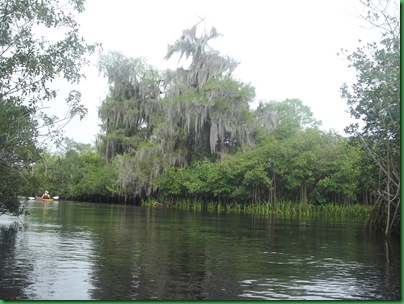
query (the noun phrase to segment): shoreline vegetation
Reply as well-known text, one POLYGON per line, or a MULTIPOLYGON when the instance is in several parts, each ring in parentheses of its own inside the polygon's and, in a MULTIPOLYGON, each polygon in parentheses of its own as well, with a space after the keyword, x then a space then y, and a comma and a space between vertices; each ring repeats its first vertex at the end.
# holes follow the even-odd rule
POLYGON ((152 207, 163 207, 185 209, 195 211, 206 211, 229 212, 251 213, 261 215, 289 215, 310 216, 319 215, 343 217, 368 218, 372 211, 373 205, 356 204, 338 205, 340 204, 329 203, 320 205, 316 205, 309 203, 305 203, 286 201, 274 203, 264 202, 253 204, 229 203, 225 204, 218 202, 212 201, 190 200, 170 201, 165 200, 164 202, 154 199, 149 199, 141 201, 141 206, 152 207))

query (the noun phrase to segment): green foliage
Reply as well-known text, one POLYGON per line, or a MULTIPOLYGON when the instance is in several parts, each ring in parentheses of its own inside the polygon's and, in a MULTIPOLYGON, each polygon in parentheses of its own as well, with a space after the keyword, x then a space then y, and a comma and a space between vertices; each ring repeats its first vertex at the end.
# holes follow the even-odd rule
POLYGON ((363 153, 358 145, 354 145, 347 140, 340 139, 339 142, 334 143, 330 143, 326 146, 322 146, 323 152, 323 159, 319 159, 319 168, 322 178, 317 182, 312 194, 311 195, 311 200, 323 204, 330 202, 344 204, 351 203, 356 201, 360 190, 360 183, 361 179, 365 178, 363 168, 361 167, 361 163, 364 157, 363 153))
POLYGON ((370 225, 375 227, 379 230, 384 230, 386 235, 394 231, 399 233, 400 213, 400 194, 401 188, 400 184, 401 164, 400 152, 401 128, 400 112, 401 100, 400 75, 400 29, 399 9, 392 7, 393 2, 380 3, 371 1, 362 3, 369 14, 362 17, 378 30, 382 31, 381 41, 359 46, 357 50, 347 55, 348 65, 357 71, 357 80, 350 88, 346 83, 341 87, 342 97, 346 99, 352 117, 361 120, 361 124, 355 123, 345 129, 360 141, 369 158, 378 168, 370 178, 374 180, 375 188, 375 193, 378 197, 374 213, 371 218, 370 225))
MULTIPOLYGON (((0 200, 0 208, 6 213, 8 209, 14 213, 18 208, 17 195, 24 183, 22 170, 24 166, 32 166, 33 162, 37 161, 40 150, 36 147, 38 136, 45 136, 57 139, 58 133, 57 124, 61 121, 55 116, 49 116, 40 111, 44 102, 54 100, 58 92, 51 87, 51 82, 60 77, 70 83, 76 83, 82 78, 81 69, 87 62, 86 55, 94 52, 97 45, 88 45, 79 34, 79 26, 75 20, 75 13, 84 11, 83 0, 70 0, 63 6, 59 6, 58 1, 46 0, 42 1, 30 0, 25 1, 9 0, 0 1, 0 18, 1 22, 0 33, 0 108, 1 122, 0 157, 1 161, 0 200), (55 29, 62 39, 48 39, 44 37, 55 29), (40 134, 39 130, 46 130, 40 134)), ((77 115, 82 119, 87 111, 80 103, 80 93, 74 90, 69 93, 66 99, 68 106, 67 121, 77 115)))
POLYGON ((229 100, 233 103, 239 103, 243 106, 247 106, 247 102, 253 99, 255 95, 255 89, 251 86, 247 84, 242 83, 230 78, 226 78, 222 79, 218 78, 210 78, 201 88, 200 90, 206 101, 209 101, 216 105, 223 111, 229 110, 230 105, 229 100))
POLYGON ((79 26, 74 18, 74 12, 82 12, 84 8, 83 1, 75 0, 68 1, 62 10, 57 2, 49 0, 39 1, 30 0, 26 1, 6 0, 0 3, 0 17, 2 21, 2 26, 0 30, 0 54, 0 78, 2 82, 2 95, 4 100, 11 98, 18 104, 24 102, 32 106, 45 99, 50 101, 57 93, 49 88, 49 82, 61 76, 70 82, 77 82, 82 76, 80 70, 86 62, 84 55, 95 50, 95 46, 85 44, 78 32, 79 26), (48 40, 42 35, 37 34, 41 29, 45 31, 50 28, 55 29, 65 34, 65 38, 54 42, 48 40))
POLYGON ((21 105, 17 105, 11 101, 0 101, 0 130, 3 130, 0 133, 0 158, 2 163, 10 167, 17 167, 23 164, 27 165, 37 158, 39 155, 39 151, 36 147, 35 139, 38 133, 35 121, 31 119, 33 111, 29 107, 21 105))
POLYGON ((363 171, 361 167, 363 155, 359 147, 352 145, 348 140, 333 133, 325 133, 315 129, 298 130, 294 135, 287 138, 279 138, 274 134, 264 136, 255 148, 236 153, 232 155, 228 154, 213 162, 208 160, 196 162, 185 168, 170 167, 164 174, 160 175, 156 185, 164 197, 180 199, 186 197, 217 200, 223 202, 235 202, 247 204, 259 204, 265 201, 270 202, 275 205, 280 200, 300 201, 304 203, 323 204, 332 202, 339 204, 350 204, 356 202, 363 171))
POLYGON ((80 159, 82 164, 81 171, 81 177, 78 183, 74 184, 72 188, 72 192, 70 195, 75 198, 79 197, 83 199, 97 197, 106 197, 110 196, 116 192, 114 185, 116 180, 117 168, 112 165, 104 165, 104 162, 100 155, 93 152, 86 152, 80 155, 80 159))
POLYGON ((16 215, 21 211, 17 197, 26 181, 25 177, 21 173, 24 169, 29 170, 33 162, 37 161, 42 151, 36 147, 36 140, 37 133, 36 124, 32 117, 32 110, 28 107, 21 105, 16 105, 12 100, 4 101, 0 99, 0 193, 0 213, 11 213, 16 215))
POLYGON ((66 145, 65 150, 62 155, 59 155, 46 153, 40 162, 36 163, 31 169, 25 171, 25 175, 28 182, 26 188, 26 193, 31 193, 39 195, 45 190, 49 190, 52 196, 57 195, 64 199, 76 199, 97 200, 110 197, 118 193, 115 185, 117 177, 117 168, 112 164, 105 164, 105 162, 92 146, 87 144, 80 144, 69 139, 65 141, 66 145))
POLYGON ((257 120, 261 128, 268 132, 274 132, 280 138, 285 138, 294 134, 296 131, 308 128, 316 128, 321 125, 321 122, 313 118, 313 114, 308 106, 303 105, 302 101, 298 99, 287 99, 281 102, 272 101, 265 103, 260 103, 254 113, 257 120))
POLYGON ((288 138, 278 138, 275 133, 262 140, 257 149, 264 160, 266 156, 267 171, 273 178, 276 197, 280 196, 288 200, 299 200, 303 202, 323 203, 332 201, 341 203, 356 201, 355 195, 357 190, 357 180, 360 169, 358 163, 360 159, 356 148, 350 147, 345 139, 333 133, 324 133, 316 129, 307 129, 303 131, 299 131, 288 138), (334 187, 329 187, 331 182, 334 187))

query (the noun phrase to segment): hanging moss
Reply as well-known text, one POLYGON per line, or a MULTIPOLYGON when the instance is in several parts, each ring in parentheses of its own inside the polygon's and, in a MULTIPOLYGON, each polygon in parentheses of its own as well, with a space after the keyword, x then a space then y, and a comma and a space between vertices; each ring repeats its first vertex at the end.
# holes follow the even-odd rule
POLYGON ((224 56, 208 47, 208 42, 219 35, 213 27, 211 31, 197 36, 197 26, 185 31, 173 45, 169 45, 166 56, 167 60, 176 54, 192 59, 189 67, 159 72, 146 63, 144 59, 127 58, 121 54, 113 52, 102 56, 99 63, 99 70, 107 76, 110 86, 110 93, 100 108, 99 114, 106 135, 99 138, 103 144, 101 149, 110 161, 115 159, 120 169, 119 184, 126 194, 138 196, 148 195, 154 191, 153 181, 164 169, 166 165, 185 167, 193 160, 195 147, 204 147, 213 154, 226 153, 244 145, 254 146, 256 130, 248 122, 245 111, 249 112, 249 103, 254 97, 254 89, 248 85, 238 82, 232 78, 232 73, 238 64, 234 59, 224 56))

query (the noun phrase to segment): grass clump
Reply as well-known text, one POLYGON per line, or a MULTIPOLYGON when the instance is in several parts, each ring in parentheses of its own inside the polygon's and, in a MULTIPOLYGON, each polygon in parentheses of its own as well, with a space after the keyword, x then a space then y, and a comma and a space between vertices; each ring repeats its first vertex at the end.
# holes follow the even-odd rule
POLYGON ((337 217, 366 217, 370 215, 372 208, 370 205, 356 204, 341 204, 341 205, 330 203, 320 205, 316 205, 309 203, 304 203, 288 201, 281 201, 274 203, 264 202, 253 204, 245 204, 238 202, 234 202, 225 204, 209 200, 206 201, 194 199, 185 199, 172 201, 166 200, 162 201, 158 201, 155 199, 149 199, 142 202, 142 206, 155 207, 167 207, 191 210, 197 212, 204 211, 229 212, 235 212, 259 214, 288 215, 297 215, 308 216, 321 215, 337 217))

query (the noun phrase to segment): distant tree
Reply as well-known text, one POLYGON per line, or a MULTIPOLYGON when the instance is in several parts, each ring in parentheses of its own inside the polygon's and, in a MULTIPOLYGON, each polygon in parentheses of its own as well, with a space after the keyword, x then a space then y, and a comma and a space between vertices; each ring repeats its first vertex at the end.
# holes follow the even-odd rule
MULTIPOLYGON (((57 95, 56 90, 52 89, 50 83, 58 77, 72 83, 76 83, 82 78, 81 67, 87 63, 86 55, 95 52, 96 46, 87 44, 79 34, 79 26, 75 19, 75 14, 84 11, 84 0, 66 0, 65 4, 51 0, 29 0, 25 1, 11 0, 2 0, 0 4, 0 104, 1 116, 11 115, 2 118, 0 134, 0 169, 1 173, 0 186, 0 208, 1 212, 17 214, 19 209, 17 194, 22 181, 18 170, 24 165, 29 165, 38 160, 40 151, 37 146, 38 135, 54 136, 57 129, 52 128, 60 121, 57 117, 40 113, 44 101, 52 101, 57 95), (56 29, 59 35, 65 35, 62 39, 52 41, 42 35, 56 29)), ((83 118, 87 111, 80 103, 80 93, 72 90, 66 100, 69 108, 66 121, 77 115, 83 118)))
POLYGON ((349 66, 355 68, 357 72, 357 80, 350 88, 346 83, 341 87, 342 97, 346 99, 352 116, 361 120, 362 124, 353 124, 347 127, 347 131, 358 138, 369 157, 379 168, 379 172, 375 172, 374 176, 377 186, 375 190, 377 197, 374 210, 369 221, 369 228, 376 230, 383 230, 386 235, 400 231, 400 102, 400 26, 398 6, 394 7, 395 1, 372 1, 361 1, 366 13, 361 16, 375 28, 383 33, 380 43, 371 43, 358 47, 356 51, 347 55, 349 66))
POLYGON ((316 128, 321 125, 321 121, 316 120, 313 116, 313 114, 308 106, 304 105, 300 99, 287 99, 281 102, 273 101, 260 103, 254 113, 260 127, 264 130, 266 134, 271 133, 272 131, 276 133, 278 137, 286 137, 291 135, 298 130, 303 130, 307 128, 316 128))
POLYGON ((49 190, 52 195, 57 195, 64 199, 77 199, 91 201, 98 201, 102 198, 105 202, 120 195, 116 188, 117 170, 114 164, 106 164, 101 155, 96 151, 95 147, 88 144, 78 143, 71 139, 64 139, 62 143, 64 147, 64 149, 55 153, 44 153, 41 159, 29 168, 21 171, 27 181, 24 185, 24 188, 27 193, 49 190))

